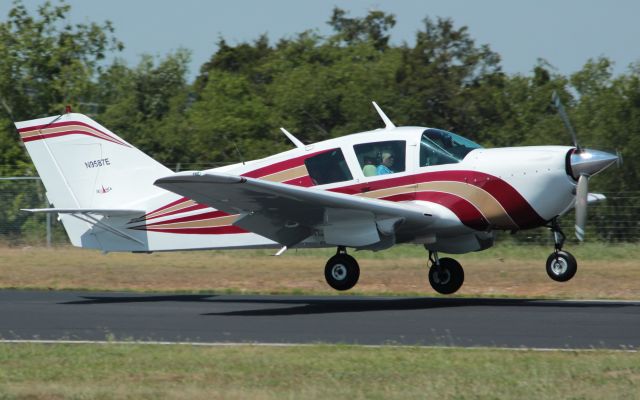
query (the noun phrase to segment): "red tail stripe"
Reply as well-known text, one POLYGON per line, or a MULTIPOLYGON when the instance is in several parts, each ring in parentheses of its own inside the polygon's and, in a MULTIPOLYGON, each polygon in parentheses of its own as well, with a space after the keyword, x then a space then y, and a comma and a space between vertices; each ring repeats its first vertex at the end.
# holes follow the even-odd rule
MULTIPOLYGON (((128 146, 125 142, 121 141, 120 139, 109 134, 96 127, 83 122, 77 121, 67 121, 65 122, 61 122, 50 124, 46 124, 27 127, 19 129, 20 133, 32 132, 37 130, 61 127, 78 125, 86 127, 96 131, 109 138, 116 143, 128 146)), ((23 139, 24 142, 35 140, 42 139, 56 136, 48 136, 51 134, 43 134, 41 135, 23 139)), ((77 134, 83 131, 69 131, 77 134)), ((82 132, 85 134, 89 134, 90 133, 82 132)), ((108 140, 106 137, 102 139, 108 140)), ((93 136, 98 137, 100 136, 90 135, 93 136)))
POLYGON ((27 142, 45 139, 64 136, 77 134, 81 135, 85 135, 93 137, 107 141, 124 146, 129 147, 127 144, 109 136, 109 137, 100 136, 89 132, 76 130, 69 131, 61 132, 47 134, 43 134, 22 138, 23 142, 27 142))
POLYGON ((105 135, 112 136, 102 131, 96 127, 83 122, 77 121, 66 121, 64 122, 59 122, 51 124, 46 124, 27 127, 19 129, 20 134, 21 133, 44 129, 55 128, 65 126, 69 126, 78 125, 87 127, 97 131, 105 135))

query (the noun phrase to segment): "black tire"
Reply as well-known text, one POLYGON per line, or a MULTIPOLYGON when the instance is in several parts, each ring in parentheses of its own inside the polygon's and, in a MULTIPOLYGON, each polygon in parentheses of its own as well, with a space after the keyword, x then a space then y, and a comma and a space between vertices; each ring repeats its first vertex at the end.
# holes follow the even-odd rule
POLYGON ((558 282, 565 282, 573 278, 577 271, 577 262, 573 255, 564 251, 559 251, 551 254, 546 261, 546 270, 549 277, 558 282))
POLYGON ((325 278, 328 284, 333 288, 340 291, 350 290, 358 281, 360 273, 359 265, 354 258, 347 254, 337 254, 329 259, 325 267, 325 278))
POLYGON ((439 293, 444 295, 452 294, 459 290, 464 281, 464 271, 461 265, 455 259, 449 258, 441 258, 439 267, 433 265, 429 271, 429 281, 433 289, 439 293))

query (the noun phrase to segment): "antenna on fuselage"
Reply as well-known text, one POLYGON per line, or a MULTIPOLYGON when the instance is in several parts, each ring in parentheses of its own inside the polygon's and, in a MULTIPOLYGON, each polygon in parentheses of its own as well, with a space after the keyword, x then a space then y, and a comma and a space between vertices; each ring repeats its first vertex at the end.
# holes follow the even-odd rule
POLYGON ((374 100, 372 103, 378 113, 385 124, 385 129, 391 129, 397 127, 393 123, 382 110, 377 104, 374 100))
POLYGON ((292 134, 285 129, 286 128, 280 127, 281 130, 294 145, 298 148, 305 148, 305 145, 298 139, 292 134))

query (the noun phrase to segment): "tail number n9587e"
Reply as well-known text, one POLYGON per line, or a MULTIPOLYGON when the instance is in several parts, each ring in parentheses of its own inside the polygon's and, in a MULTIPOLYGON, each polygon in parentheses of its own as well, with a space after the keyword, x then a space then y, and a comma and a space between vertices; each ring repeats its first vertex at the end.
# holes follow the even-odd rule
POLYGON ((110 166, 111 164, 109 158, 101 158, 103 159, 92 160, 84 162, 86 168, 95 168, 105 166, 110 166))

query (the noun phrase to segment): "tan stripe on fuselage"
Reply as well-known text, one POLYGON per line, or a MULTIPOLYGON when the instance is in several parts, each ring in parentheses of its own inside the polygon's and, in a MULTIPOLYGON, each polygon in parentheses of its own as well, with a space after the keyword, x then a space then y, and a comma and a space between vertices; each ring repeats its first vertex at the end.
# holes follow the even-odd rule
POLYGON ((192 206, 196 204, 196 202, 192 200, 188 200, 188 201, 174 205, 174 206, 164 209, 151 213, 146 216, 148 218, 155 217, 169 213, 178 210, 192 206))
POLYGON ((307 167, 303 164, 303 165, 278 172, 258 178, 259 179, 275 182, 285 182, 297 178, 308 175, 307 167))
POLYGON ((429 191, 435 191, 449 193, 460 197, 468 201, 478 209, 488 221, 493 226, 505 229, 517 229, 518 227, 498 201, 486 191, 476 186, 465 183, 452 181, 434 181, 421 183, 377 190, 359 194, 359 196, 371 198, 381 198, 406 193, 429 191))
POLYGON ((193 228, 216 227, 223 226, 232 225, 238 217, 238 215, 227 216, 193 221, 182 222, 162 224, 155 224, 147 227, 151 229, 161 229, 193 228))
POLYGON ((492 226, 509 229, 517 229, 518 225, 514 222, 499 202, 490 194, 477 186, 461 182, 449 181, 439 181, 437 182, 427 182, 418 184, 416 190, 418 192, 431 190, 445 192, 453 194, 463 198, 471 203, 479 210, 492 226))
POLYGON ((416 184, 409 184, 411 185, 400 186, 388 188, 369 191, 357 195, 361 197, 374 198, 379 198, 406 193, 410 193, 415 192, 416 184))

